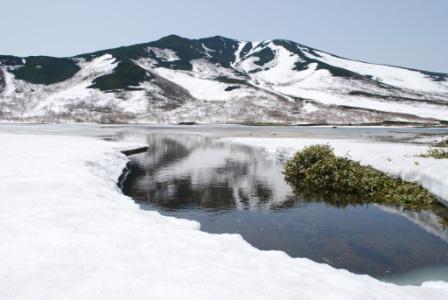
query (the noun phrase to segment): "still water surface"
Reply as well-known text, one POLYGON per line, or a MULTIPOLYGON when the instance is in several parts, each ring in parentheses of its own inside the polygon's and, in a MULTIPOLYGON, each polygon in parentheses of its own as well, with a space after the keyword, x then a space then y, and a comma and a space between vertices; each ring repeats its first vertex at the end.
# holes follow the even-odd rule
POLYGON ((448 234, 440 223, 440 216, 447 211, 406 212, 397 208, 372 205, 331 204, 326 199, 296 196, 282 177, 282 162, 254 148, 221 142, 197 134, 159 132, 145 135, 149 148, 148 152, 132 156, 122 186, 123 192, 133 198, 143 209, 154 210, 166 215, 195 220, 201 223, 201 230, 213 233, 238 233, 253 246, 263 250, 281 250, 293 257, 306 257, 318 262, 324 262, 336 267, 398 282, 419 283, 419 279, 409 280, 401 279, 407 274, 432 268, 441 269, 438 279, 448 280, 448 234))

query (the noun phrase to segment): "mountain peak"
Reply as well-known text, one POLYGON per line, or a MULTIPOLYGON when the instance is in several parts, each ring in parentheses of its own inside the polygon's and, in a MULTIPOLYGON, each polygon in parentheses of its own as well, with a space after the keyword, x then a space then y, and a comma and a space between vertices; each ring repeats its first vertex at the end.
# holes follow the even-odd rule
POLYGON ((218 35, 197 39, 191 39, 172 34, 155 41, 99 51, 68 58, 0 56, 0 118, 15 120, 26 118, 66 118, 84 121, 94 115, 86 112, 96 111, 97 120, 172 122, 185 121, 216 122, 347 123, 356 123, 392 121, 433 122, 437 120, 448 120, 448 74, 440 74, 389 66, 371 64, 340 57, 285 39, 277 39, 258 42, 244 42, 218 35))
POLYGON ((155 42, 162 41, 188 41, 189 39, 175 34, 172 34, 165 36, 155 41, 155 42))
POLYGON ((198 39, 199 40, 215 40, 232 41, 237 41, 237 40, 230 38, 219 35, 214 35, 216 36, 212 36, 198 39))

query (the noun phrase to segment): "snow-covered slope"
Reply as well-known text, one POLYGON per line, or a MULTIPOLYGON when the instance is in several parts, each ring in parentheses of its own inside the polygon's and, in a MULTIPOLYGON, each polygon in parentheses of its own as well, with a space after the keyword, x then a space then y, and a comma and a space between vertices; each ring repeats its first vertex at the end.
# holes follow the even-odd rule
POLYGON ((218 36, 194 40, 172 35, 153 42, 101 51, 68 58, 0 56, 0 119, 6 120, 130 122, 236 122, 259 123, 267 122, 296 123, 380 123, 384 121, 415 122, 428 122, 448 121, 448 74, 436 73, 382 65, 376 65, 343 58, 287 40, 274 40, 258 42, 244 42, 218 36))
POLYGON ((0 256, 0 299, 7 299, 345 299, 429 299, 440 300, 448 298, 448 284, 444 282, 427 282, 420 286, 400 286, 379 281, 365 275, 357 275, 303 258, 292 258, 279 251, 261 251, 251 246, 236 234, 210 234, 200 231, 197 222, 162 216, 158 213, 141 210, 134 202, 119 191, 116 181, 127 161, 117 149, 130 146, 88 138, 62 136, 15 134, 0 134, 0 200, 0 256))

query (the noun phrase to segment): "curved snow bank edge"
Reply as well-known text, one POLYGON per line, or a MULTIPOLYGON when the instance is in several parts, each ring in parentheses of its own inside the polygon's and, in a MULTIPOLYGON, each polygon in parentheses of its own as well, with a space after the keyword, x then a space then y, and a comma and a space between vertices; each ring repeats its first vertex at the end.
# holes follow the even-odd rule
MULTIPOLYGON (((291 260, 303 260, 307 262, 307 264, 312 264, 319 265, 328 271, 347 273, 355 277, 376 281, 381 284, 390 285, 394 284, 384 283, 376 280, 367 275, 356 275, 342 269, 338 270, 333 268, 326 264, 322 264, 314 262, 308 259, 302 258, 291 258, 291 260)), ((426 282, 422 284, 421 288, 440 289, 447 292, 448 296, 448 283, 442 282, 426 282)), ((162 218, 166 218, 170 219, 175 222, 178 220, 181 221, 191 222, 190 228, 194 230, 200 230, 200 226, 198 222, 187 220, 183 220, 176 218, 171 217, 161 216, 162 218)), ((239 234, 224 234, 221 236, 231 236, 235 237, 237 241, 244 243, 248 246, 248 245, 239 234)), ((281 251, 264 251, 258 250, 262 253, 264 252, 267 253, 278 254, 282 257, 288 256, 281 251)), ((388 299, 387 294, 385 294, 378 298, 375 296, 371 297, 366 295, 368 299, 388 299)), ((126 164, 129 160, 126 158, 124 165, 121 169, 122 171, 126 164)), ((345 299, 351 299, 351 295, 347 294, 345 299)), ((216 236, 220 236, 217 234, 212 234, 204 233, 207 235, 216 236)), ((413 287, 398 287, 403 289, 408 288, 415 288, 413 287)), ((133 147, 127 149, 132 151, 133 147)), ((404 296, 404 300, 408 298, 407 296, 404 296)), ((332 295, 333 293, 331 292, 327 295, 332 295)), ((319 276, 319 273, 314 275, 319 276)), ((339 300, 339 297, 334 298, 339 300)), ((250 244, 249 247, 253 248, 250 244)), ((316 297, 318 294, 316 292, 316 297)), ((256 295, 259 297, 261 295, 256 295)), ((344 296, 340 298, 343 299, 344 296)), ((123 150, 120 151, 123 153, 123 150)), ((442 294, 445 295, 445 293, 442 294)))
POLYGON ((197 222, 165 217, 155 212, 141 210, 131 199, 123 195, 115 184, 128 159, 120 152, 124 144, 77 137, 0 134, 0 164, 4 165, 0 170, 0 229, 0 255, 3 261, 0 265, 0 299, 84 299, 88 298, 103 299, 182 299, 186 298, 203 299, 298 299, 446 299, 448 295, 448 284, 441 282, 424 283, 421 287, 399 286, 381 282, 365 275, 357 275, 306 259, 294 259, 279 251, 260 251, 249 245, 238 234, 210 234, 199 231, 197 222))

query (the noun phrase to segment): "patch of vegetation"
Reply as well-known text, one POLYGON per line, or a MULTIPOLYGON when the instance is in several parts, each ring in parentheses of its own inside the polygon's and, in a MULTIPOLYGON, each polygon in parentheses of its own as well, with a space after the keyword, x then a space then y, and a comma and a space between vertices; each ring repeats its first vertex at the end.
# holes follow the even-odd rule
POLYGON ((202 51, 198 50, 198 43, 195 43, 194 40, 190 40, 176 35, 170 35, 153 42, 149 43, 148 46, 166 49, 172 49, 180 59, 172 62, 161 62, 161 66, 185 70, 192 70, 191 60, 196 59, 203 58, 202 51))
POLYGON ((432 72, 419 70, 406 68, 409 70, 419 72, 429 77, 433 80, 439 82, 448 81, 448 74, 444 73, 432 72))
POLYGON ((434 147, 448 147, 448 138, 442 140, 441 141, 435 142, 431 145, 434 147))
POLYGON ((259 66, 262 66, 271 61, 275 58, 275 53, 269 48, 264 48, 264 49, 260 51, 253 54, 251 55, 259 58, 258 59, 257 61, 254 61, 255 64, 259 66))
POLYGON ((384 120, 380 122, 361 123, 354 125, 356 126, 360 126, 358 125, 365 126, 404 126, 423 127, 429 127, 434 125, 434 123, 426 123, 407 121, 400 121, 388 120, 384 120))
MULTIPOLYGON (((151 42, 115 48, 81 55, 76 57, 85 58, 89 60, 105 54, 110 54, 120 61, 131 60, 151 56, 148 52, 148 47, 152 47, 171 50, 175 52, 179 59, 174 61, 165 61, 158 59, 152 54, 153 58, 157 60, 159 66, 173 69, 186 70, 192 70, 192 66, 191 61, 195 59, 205 59, 213 63, 226 67, 230 67, 231 63, 235 60, 235 53, 238 48, 238 42, 234 40, 219 36, 200 39, 189 39, 174 35, 169 35, 158 40, 151 42)), ((245 47, 248 52, 250 48, 250 42, 245 47)))
POLYGON ((250 74, 256 73, 261 71, 264 69, 260 68, 255 68, 257 69, 254 69, 248 72, 250 74))
POLYGON ((244 47, 241 50, 240 54, 239 54, 241 59, 242 58, 248 53, 249 53, 252 48, 252 43, 246 43, 244 47))
POLYGON ((12 66, 21 65, 23 64, 22 58, 14 56, 8 55, 0 55, 0 65, 8 66, 12 66))
POLYGON ((144 57, 148 54, 145 49, 147 48, 147 44, 135 44, 137 45, 125 46, 119 47, 111 49, 103 50, 91 53, 79 55, 78 58, 84 58, 88 60, 105 55, 106 54, 111 54, 115 58, 120 61, 135 59, 142 58, 140 57, 144 57))
POLYGON ((103 91, 118 90, 118 89, 129 90, 133 90, 142 82, 150 78, 146 71, 130 61, 123 61, 118 64, 113 73, 96 78, 93 83, 90 87, 99 89, 103 91))
POLYGON ((169 62, 159 61, 160 66, 185 70, 191 70, 192 68, 190 61, 194 59, 202 58, 203 56, 198 49, 198 45, 192 40, 186 39, 176 35, 169 35, 156 41, 128 46, 119 47, 76 56, 81 58, 92 59, 106 54, 110 54, 118 60, 121 61, 128 61, 148 56, 147 47, 153 47, 165 49, 170 49, 176 52, 176 54, 179 58, 179 60, 169 62))
POLYGON ((392 178, 381 172, 369 166, 363 166, 358 162, 353 161, 346 158, 335 156, 332 148, 328 145, 313 145, 307 147, 303 150, 296 153, 294 157, 286 163, 284 172, 286 181, 293 186, 295 192, 299 194, 322 193, 326 195, 341 194, 348 196, 359 202, 370 202, 393 205, 399 205, 409 209, 424 208, 429 208, 438 200, 430 193, 417 184, 392 178))
POLYGON ((238 42, 234 40, 219 36, 204 38, 197 41, 201 44, 200 46, 204 45, 204 46, 214 51, 209 52, 210 58, 210 62, 217 63, 224 67, 230 67, 232 62, 235 60, 235 52, 238 48, 238 42))
POLYGON ((239 124, 247 126, 286 126, 290 125, 288 123, 276 122, 249 122, 249 121, 247 122, 239 123, 239 124))
POLYGON ((329 123, 324 121, 325 122, 321 122, 305 123, 296 124, 293 126, 302 127, 306 127, 319 126, 323 126, 332 125, 330 124, 329 123))
POLYGON ((198 40, 188 39, 175 35, 171 35, 147 44, 148 46, 173 50, 179 58, 179 60, 168 62, 159 62, 160 66, 171 68, 186 70, 192 70, 191 61, 195 59, 206 59, 213 63, 226 67, 230 67, 231 62, 233 62, 235 58, 235 52, 238 46, 237 42, 233 40, 218 36, 200 39, 198 40), (206 48, 212 50, 207 52, 208 55, 205 54, 206 48))
POLYGON ((176 124, 181 125, 197 125, 199 124, 193 121, 185 121, 183 122, 179 122, 176 124))
POLYGON ((224 91, 229 92, 233 90, 239 89, 241 87, 236 85, 235 85, 233 86, 229 86, 224 89, 224 91))
POLYGON ((406 97, 391 95, 386 95, 370 93, 361 91, 358 91, 354 90, 356 91, 351 91, 350 90, 349 95, 357 96, 361 96, 371 98, 378 98, 386 100, 402 102, 407 103, 421 103, 436 104, 444 106, 448 106, 448 102, 441 100, 433 100, 406 97))
POLYGON ((31 57, 27 57, 24 65, 16 70, 12 71, 18 79, 37 84, 45 84, 47 85, 64 81, 70 78, 81 69, 75 62, 74 60, 67 58, 58 58, 43 56, 33 56, 31 57))
POLYGON ((220 82, 231 84, 244 84, 248 83, 246 81, 241 79, 228 77, 224 76, 217 76, 219 77, 215 77, 215 81, 216 80, 220 82))
POLYGON ((448 159, 448 150, 438 149, 430 149, 425 153, 418 156, 426 158, 443 159, 448 159))
MULTIPOLYGON (((312 62, 317 64, 316 70, 324 69, 329 71, 333 76, 339 77, 360 79, 371 80, 371 78, 367 76, 363 76, 359 74, 343 68, 336 67, 314 59, 307 57, 303 52, 303 51, 298 48, 296 43, 284 40, 275 40, 274 43, 279 46, 283 47, 289 51, 298 55, 301 59, 295 63, 295 70, 301 71, 307 69, 312 62)), ((314 50, 316 49, 307 47, 311 53, 318 54, 314 50)))

